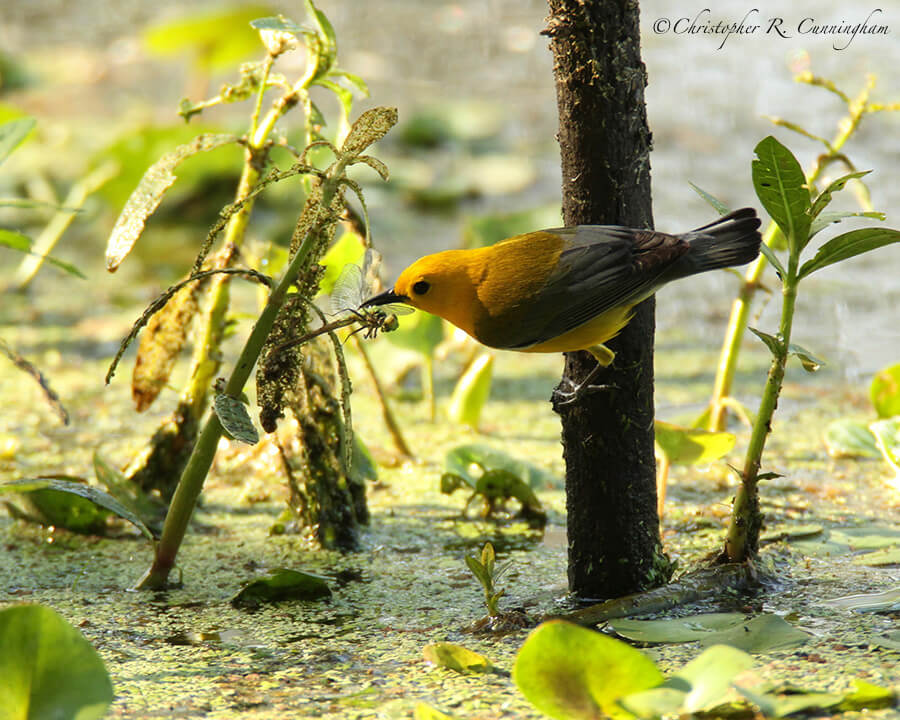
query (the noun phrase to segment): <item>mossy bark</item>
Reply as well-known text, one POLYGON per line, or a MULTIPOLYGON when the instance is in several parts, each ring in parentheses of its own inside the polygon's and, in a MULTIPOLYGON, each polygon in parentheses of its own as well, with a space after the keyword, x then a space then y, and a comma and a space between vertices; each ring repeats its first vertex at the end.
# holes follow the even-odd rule
MULTIPOLYGON (((611 388, 593 393, 570 405, 554 405, 561 418, 566 470, 569 556, 568 565, 570 591, 582 598, 615 598, 660 584, 668 578, 668 564, 661 550, 656 498, 653 415, 653 366, 654 300, 639 304, 628 327, 608 345, 617 353, 613 363, 596 381, 611 388)), ((646 73, 640 57, 638 3, 630 0, 549 0, 550 16, 547 30, 555 63, 563 185, 563 211, 565 224, 615 224, 652 229, 649 155, 651 142, 644 101, 646 73)), ((564 381, 581 382, 596 364, 588 352, 567 353, 564 381)))

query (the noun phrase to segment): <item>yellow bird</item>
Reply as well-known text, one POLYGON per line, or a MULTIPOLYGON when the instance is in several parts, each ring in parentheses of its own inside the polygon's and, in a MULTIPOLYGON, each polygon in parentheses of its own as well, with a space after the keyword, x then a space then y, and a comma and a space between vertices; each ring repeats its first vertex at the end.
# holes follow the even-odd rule
POLYGON ((445 251, 420 258, 401 273, 393 288, 365 301, 362 308, 401 302, 442 317, 488 347, 525 352, 551 352, 590 351, 599 365, 569 396, 568 403, 575 399, 599 369, 612 363, 615 354, 603 344, 617 335, 630 320, 633 308, 668 282, 710 270, 748 263, 757 257, 761 240, 758 230, 760 222, 753 209, 744 207, 688 233, 676 235, 617 226, 585 225, 529 232, 483 248, 445 251))

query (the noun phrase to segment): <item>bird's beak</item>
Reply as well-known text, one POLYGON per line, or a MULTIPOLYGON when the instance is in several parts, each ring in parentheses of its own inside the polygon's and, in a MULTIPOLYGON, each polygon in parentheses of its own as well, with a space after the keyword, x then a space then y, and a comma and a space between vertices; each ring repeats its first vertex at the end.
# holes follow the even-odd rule
POLYGON ((372 297, 367 300, 360 305, 360 308, 385 305, 398 302, 401 303, 408 302, 408 298, 404 295, 395 293, 393 288, 372 297))

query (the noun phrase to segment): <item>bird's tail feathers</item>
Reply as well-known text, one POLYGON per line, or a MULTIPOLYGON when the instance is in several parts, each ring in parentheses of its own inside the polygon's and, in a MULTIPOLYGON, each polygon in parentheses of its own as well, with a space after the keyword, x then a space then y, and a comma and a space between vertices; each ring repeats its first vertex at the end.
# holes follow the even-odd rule
POLYGON ((684 276, 721 268, 745 264, 752 261, 758 256, 761 237, 759 230, 761 222, 753 208, 744 208, 734 211, 709 224, 680 236, 690 244, 690 251, 681 259, 679 275, 684 276))

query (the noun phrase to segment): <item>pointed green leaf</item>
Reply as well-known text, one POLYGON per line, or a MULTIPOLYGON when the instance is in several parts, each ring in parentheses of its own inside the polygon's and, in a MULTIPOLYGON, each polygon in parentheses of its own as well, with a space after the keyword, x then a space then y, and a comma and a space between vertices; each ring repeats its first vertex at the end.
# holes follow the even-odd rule
POLYGON ((337 47, 336 34, 332 25, 325 14, 317 8, 312 0, 305 0, 307 13, 317 26, 320 45, 319 50, 317 76, 326 74, 332 70, 337 56, 337 47))
POLYGON ((781 278, 784 278, 786 274, 786 270, 772 247, 764 243, 760 243, 760 252, 768 261, 778 273, 781 278))
POLYGON ((728 205, 724 203, 717 198, 703 190, 692 182, 689 182, 690 187, 705 201, 710 205, 721 215, 726 215, 731 211, 728 205))
POLYGON ((900 415, 900 363, 882 369, 876 373, 870 385, 869 393, 872 404, 879 418, 887 418, 900 415))
POLYGON ((858 457, 877 458, 881 457, 875 437, 870 430, 866 422, 845 418, 831 422, 827 427, 824 436, 824 441, 829 455, 836 458, 854 458, 858 457))
POLYGON ((463 674, 484 673, 492 672, 495 666, 485 656, 455 644, 442 642, 426 645, 423 650, 423 654, 426 661, 440 667, 456 671, 463 674))
POLYGON ((777 337, 758 330, 754 328, 750 327, 749 330, 762 340, 769 349, 773 356, 778 357, 784 353, 784 348, 783 341, 777 337))
POLYGON ((495 558, 496 558, 493 546, 489 541, 484 546, 481 553, 481 562, 489 576, 493 578, 494 574, 495 558))
POLYGON ((250 445, 256 444, 259 440, 259 435, 248 412, 245 404, 239 399, 226 394, 216 394, 214 401, 214 410, 225 431, 233 438, 250 445))
POLYGON ((492 382, 493 354, 489 353, 483 353, 473 361, 460 378, 455 387, 452 394, 448 411, 449 418, 456 423, 466 425, 478 429, 481 414, 489 396, 492 382))
POLYGON ((796 356, 800 361, 804 369, 808 372, 813 373, 819 370, 826 363, 801 346, 790 342, 788 349, 789 354, 796 356))
POLYGON ((464 559, 467 565, 467 566, 485 590, 490 590, 493 585, 493 580, 482 563, 476 557, 467 555, 464 559))
POLYGON ((639 651, 620 641, 576 625, 559 620, 552 620, 541 625, 530 634, 517 655, 512 677, 520 691, 538 710, 557 720, 593 720, 607 715, 615 719, 631 717, 617 703, 619 698, 661 685, 664 678, 652 660, 639 651))
POLYGON ((685 428, 659 420, 654 422, 656 443, 672 464, 698 465, 710 463, 724 456, 733 449, 736 439, 735 435, 725 432, 713 432, 697 428, 685 428))
POLYGON ((11 120, 0 125, 0 164, 2 164, 6 159, 15 149, 28 135, 34 127, 36 123, 34 118, 26 116, 11 120))
POLYGON ((174 170, 182 161, 200 152, 204 152, 237 142, 238 138, 232 135, 206 134, 198 136, 193 142, 178 147, 161 158, 146 171, 137 187, 133 192, 118 218, 107 243, 106 260, 108 270, 113 273, 131 250, 143 231, 146 221, 159 205, 167 191, 177 179, 174 170))
POLYGON ((95 487, 82 483, 55 478, 39 478, 25 479, 0 484, 0 493, 10 492, 23 493, 48 490, 76 495, 89 501, 95 505, 107 510, 135 525, 150 541, 154 540, 153 535, 141 519, 135 513, 109 494, 95 487))
POLYGON ((856 212, 843 211, 839 212, 822 212, 811 222, 810 237, 813 237, 831 224, 838 223, 847 218, 852 217, 863 217, 875 219, 882 221, 886 220, 886 216, 883 212, 871 211, 856 212))
POLYGON ((752 174, 754 186, 758 197, 766 210, 782 231, 787 239, 792 252, 801 250, 808 240, 808 233, 811 219, 809 213, 811 206, 810 196, 806 178, 801 166, 790 150, 772 136, 768 136, 755 147, 757 157, 752 164, 752 174))
POLYGON ((814 219, 818 217, 831 201, 833 193, 840 191, 850 180, 860 178, 870 173, 871 169, 864 171, 858 171, 847 174, 831 182, 816 198, 810 211, 810 216, 814 219))
POLYGON ((28 236, 16 231, 0 228, 0 245, 21 252, 30 253, 32 242, 28 236))
POLYGON ((52 718, 70 718, 74 720, 98 720, 104 717, 113 699, 113 689, 109 676, 99 655, 81 633, 50 608, 34 605, 20 605, 0 611, 0 711, 0 717, 18 720, 48 720, 52 718))
POLYGON ((802 278, 825 267, 890 244, 900 242, 900 231, 888 228, 866 228, 848 232, 831 239, 821 246, 815 256, 801 266, 798 277, 802 278))

